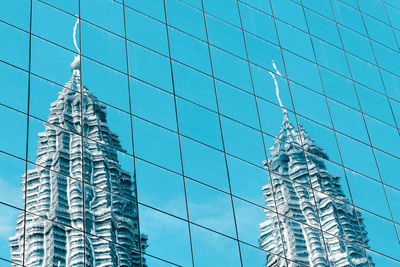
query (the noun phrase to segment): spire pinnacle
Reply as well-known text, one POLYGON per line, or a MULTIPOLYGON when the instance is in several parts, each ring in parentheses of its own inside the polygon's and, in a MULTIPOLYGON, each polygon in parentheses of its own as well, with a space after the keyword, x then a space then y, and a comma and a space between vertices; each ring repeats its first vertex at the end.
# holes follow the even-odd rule
POLYGON ((80 69, 80 50, 77 44, 76 37, 76 33, 77 27, 79 23, 79 18, 77 18, 76 22, 73 29, 73 42, 79 54, 79 55, 75 56, 74 60, 73 61, 70 65, 71 71, 76 72, 74 71, 79 71, 80 69))
POLYGON ((79 23, 79 18, 77 18, 76 22, 73 29, 73 41, 76 48, 78 52, 79 54, 80 52, 80 50, 77 44, 76 37, 76 30, 79 23))
MULTIPOLYGON (((285 106, 283 105, 281 100, 280 95, 279 87, 274 74, 273 73, 269 71, 269 73, 272 77, 274 81, 276 92, 276 96, 280 105, 280 106, 282 109, 284 120, 287 120, 287 110, 285 106)), ((281 77, 283 77, 279 71, 276 66, 276 64, 274 60, 272 60, 272 65, 275 70, 276 74, 281 77)))

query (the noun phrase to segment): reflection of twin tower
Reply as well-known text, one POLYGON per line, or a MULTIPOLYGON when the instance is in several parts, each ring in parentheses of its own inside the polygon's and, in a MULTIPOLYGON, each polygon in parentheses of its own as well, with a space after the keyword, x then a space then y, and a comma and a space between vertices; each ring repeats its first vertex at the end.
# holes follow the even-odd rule
MULTIPOLYGON (((137 207, 135 203, 135 182, 129 174, 121 169, 115 149, 122 150, 117 135, 111 133, 107 125, 105 107, 85 88, 81 88, 80 61, 78 55, 70 66, 74 74, 51 107, 46 131, 39 134, 36 168, 28 171, 23 186, 23 190, 27 213, 22 212, 18 218, 16 234, 10 238, 11 260, 18 265, 23 263, 27 266, 98 266, 140 266, 140 249, 145 250, 147 238, 139 235, 137 207), (116 192, 119 196, 110 194, 105 191, 116 192), (89 138, 81 139, 80 133, 89 138), (84 186, 84 182, 95 186, 84 186)), ((261 225, 260 246, 271 254, 267 259, 267 266, 297 266, 285 262, 280 256, 285 256, 307 266, 369 266, 365 251, 354 244, 362 244, 361 232, 367 244, 366 232, 360 214, 349 207, 339 184, 339 178, 328 173, 322 161, 328 156, 312 142, 303 129, 298 133, 288 120, 287 113, 279 98, 279 89, 273 73, 277 96, 284 113, 283 125, 271 152, 271 158, 263 164, 270 172, 270 184, 263 187, 266 202, 268 219, 261 225), (346 242, 336 237, 337 235, 351 242, 346 242), (327 233, 323 235, 319 229, 327 233)), ((77 23, 74 28, 74 43, 79 52, 75 37, 77 23)))
MULTIPOLYGON (((81 88, 80 56, 76 56, 71 66, 73 74, 71 79, 59 94, 58 98, 51 106, 48 122, 45 126, 45 131, 39 134, 36 168, 28 171, 23 186, 23 190, 27 213, 22 212, 18 217, 16 235, 10 238, 11 258, 15 265, 23 263, 27 266, 97 266, 140 266, 139 246, 143 251, 146 246, 146 236, 140 236, 138 229, 138 216, 135 193, 135 182, 129 173, 121 169, 115 149, 122 150, 118 137, 110 131, 107 124, 105 107, 85 88, 81 88), (88 138, 82 139, 79 135, 83 133, 88 138), (119 196, 105 192, 117 192, 119 196)), ((76 24, 74 30, 74 42, 76 46, 75 36, 76 24)), ((146 266, 143 259, 142 265, 146 266)))
MULTIPOLYGON (((331 175, 327 172, 324 160, 328 158, 327 154, 311 140, 304 129, 296 130, 289 121, 286 109, 279 98, 279 88, 274 75, 270 71, 275 83, 277 97, 283 112, 283 123, 274 145, 271 149, 271 155, 268 161, 264 161, 264 166, 270 173, 270 183, 262 188, 266 202, 266 210, 267 220, 260 224, 261 232, 259 239, 261 247, 272 254, 267 257, 267 267, 278 266, 301 266, 293 262, 287 262, 281 257, 285 256, 289 259, 306 266, 374 266, 364 249, 357 245, 368 244, 367 234, 360 212, 355 211, 349 204, 341 188, 339 177, 331 175)), ((277 75, 281 76, 274 62, 272 63, 277 75)))

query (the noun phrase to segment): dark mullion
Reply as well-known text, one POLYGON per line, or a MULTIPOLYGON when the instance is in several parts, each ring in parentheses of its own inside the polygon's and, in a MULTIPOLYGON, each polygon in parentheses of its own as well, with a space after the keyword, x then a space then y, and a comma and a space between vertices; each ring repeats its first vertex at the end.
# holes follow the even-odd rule
POLYGON ((26 137, 25 169, 24 181, 25 185, 24 184, 25 189, 24 196, 24 234, 24 240, 22 252, 22 265, 25 266, 25 260, 26 240, 26 226, 27 204, 27 199, 28 183, 27 179, 28 177, 27 172, 28 174, 28 164, 29 142, 29 138, 30 116, 29 118, 30 110, 30 99, 31 77, 31 66, 32 56, 31 58, 32 50, 32 24, 33 4, 33 0, 30 0, 30 10, 29 43, 28 70, 28 74, 27 95, 28 99, 27 100, 27 105, 26 128, 26 137))
POLYGON ((211 53, 211 47, 209 39, 207 24, 206 15, 204 4, 203 0, 201 0, 203 18, 206 36, 206 40, 210 62, 211 74, 215 96, 217 111, 221 137, 222 141, 222 145, 225 163, 225 166, 227 174, 229 190, 230 199, 231 199, 232 210, 237 241, 239 255, 241 266, 243 267, 243 261, 242 257, 238 231, 237 224, 236 215, 234 206, 234 202, 233 198, 232 193, 230 178, 228 162, 222 126, 221 116, 219 107, 218 94, 216 86, 216 81, 214 73, 213 64, 211 53))
POLYGON ((127 31, 126 14, 125 6, 124 1, 126 0, 122 0, 123 17, 124 23, 124 31, 125 51, 127 70, 127 76, 126 74, 128 87, 129 103, 129 110, 131 129, 132 154, 133 166, 133 178, 132 176, 134 189, 136 207, 137 213, 138 240, 139 247, 138 249, 140 262, 140 266, 143 266, 142 252, 142 248, 141 231, 140 224, 139 205, 138 200, 137 179, 135 150, 134 139, 134 135, 133 112, 132 99, 131 97, 133 92, 131 91, 130 76, 129 58, 128 49, 127 31))
POLYGON ((180 174, 183 180, 184 191, 185 195, 185 202, 186 208, 189 237, 190 243, 191 255, 192 263, 193 267, 195 266, 194 256, 193 249, 192 235, 190 221, 190 217, 188 203, 187 191, 183 160, 182 146, 181 135, 180 131, 178 114, 177 99, 175 88, 174 76, 173 67, 173 63, 171 55, 171 47, 170 43, 167 13, 167 9, 166 0, 163 0, 164 13, 167 38, 168 50, 171 75, 171 79, 173 92, 174 102, 175 114, 177 130, 177 134, 179 145, 179 154, 180 154, 182 174, 180 174))
MULTIPOLYGON (((396 121, 392 107, 388 97, 387 94, 386 88, 384 84, 383 79, 378 63, 376 56, 371 39, 369 37, 370 46, 373 53, 374 59, 378 68, 382 83, 384 86, 385 93, 392 113, 392 115, 396 125, 396 128, 399 129, 397 124, 396 121)), ((381 183, 386 199, 389 209, 390 214, 393 222, 394 222, 394 217, 393 216, 392 210, 390 204, 386 191, 384 184, 383 186, 383 181, 382 176, 380 170, 379 164, 378 164, 374 149, 372 149, 373 154, 374 158, 377 168, 381 183)), ((365 23, 364 17, 361 11, 360 12, 367 35, 369 35, 368 30, 365 23)), ((365 125, 367 129, 368 136, 372 148, 372 140, 370 136, 369 131, 367 127, 367 124, 364 117, 364 119, 365 125)), ((395 224, 395 222, 394 226, 398 241, 399 241, 400 244, 400 238, 399 233, 395 224)), ((356 0, 359 8, 360 9, 359 1, 357 0, 356 0)), ((400 135, 399 131, 396 132, 400 135)), ((360 103, 360 107, 361 109, 361 105, 360 103)))
MULTIPOLYGON (((343 42, 338 26, 337 22, 336 24, 343 49, 345 51, 344 56, 345 54, 346 61, 353 84, 354 89, 356 94, 358 103, 360 107, 361 112, 363 119, 364 125, 366 129, 369 141, 371 145, 371 149, 373 154, 376 165, 381 181, 382 186, 384 190, 385 195, 390 212, 392 219, 391 221, 394 223, 394 225, 397 236, 399 239, 397 229, 394 222, 393 219, 392 213, 390 209, 389 202, 388 203, 386 192, 383 185, 379 167, 377 161, 374 149, 373 148, 371 139, 369 131, 362 108, 361 104, 355 84, 350 66, 346 52, 344 49, 344 45, 343 42)), ((336 16, 334 11, 333 8, 331 0, 329 0, 335 21, 336 21, 336 16)), ((376 61, 375 53, 374 57, 376 61)), ((372 45, 371 43, 371 47, 372 49, 372 45)), ((357 3, 358 5, 358 0, 357 3)), ((363 21, 364 23, 364 18, 363 21)), ((364 25, 365 27, 365 22, 364 25)))
MULTIPOLYGON (((324 233, 322 230, 322 226, 316 200, 315 194, 313 194, 313 198, 317 217, 318 217, 318 221, 323 241, 324 251, 325 249, 326 258, 328 266, 332 266, 331 265, 329 261, 328 252, 327 246, 325 240, 324 233)), ((272 0, 269 0, 271 11, 273 15, 275 28, 279 45, 282 58, 282 61, 284 69, 285 76, 288 77, 288 73, 287 70, 283 53, 283 49, 281 43, 278 31, 273 7, 272 2, 272 0)), ((298 131, 300 131, 300 123, 299 123, 297 114, 295 106, 290 83, 288 79, 286 79, 288 86, 295 116, 298 131)), ((310 185, 312 191, 318 191, 313 188, 312 182, 310 178, 310 173, 309 171, 310 169, 306 160, 305 162, 307 167, 307 171, 309 179, 310 185)), ((307 155, 303 148, 302 150, 305 158, 306 159, 307 159, 307 155)), ((302 138, 300 138, 301 146, 304 147, 303 144, 302 138)))
POLYGON ((82 40, 81 35, 82 37, 81 8, 81 0, 78 0, 78 5, 79 37, 79 61, 80 67, 79 65, 80 79, 80 91, 79 89, 80 97, 80 107, 81 113, 80 111, 81 134, 80 132, 81 138, 81 157, 82 155, 81 162, 81 170, 82 198, 83 220, 82 226, 83 234, 84 262, 84 267, 86 267, 87 263, 86 246, 86 218, 85 214, 86 210, 85 201, 85 189, 84 162, 85 164, 84 155, 84 124, 83 115, 84 117, 83 108, 83 86, 82 79, 83 81, 82 68, 82 40))
MULTIPOLYGON (((241 13, 240 9, 239 0, 236 1, 239 15, 240 23, 241 27, 240 28, 242 33, 246 56, 252 87, 257 114, 261 135, 263 145, 263 149, 265 154, 267 167, 267 172, 270 178, 271 189, 272 191, 273 199, 275 206, 275 213, 276 213, 280 230, 279 232, 285 260, 287 265, 289 265, 287 257, 286 252, 283 236, 281 223, 280 216, 277 205, 276 196, 274 185, 272 181, 272 177, 273 177, 269 163, 269 160, 265 141, 263 127, 262 129, 261 116, 259 110, 256 92, 255 91, 254 81, 252 73, 250 60, 249 57, 246 39, 241 13)), ((266 182, 269 180, 267 178, 266 182)))
MULTIPOLYGON (((337 133, 334 124, 334 120, 333 120, 329 104, 328 105, 328 100, 324 86, 323 79, 321 74, 319 65, 317 64, 318 73, 319 75, 323 91, 324 97, 327 107, 330 119, 332 124, 334 136, 335 136, 336 145, 338 149, 339 155, 343 169, 345 169, 340 147, 338 141, 337 133)), ((349 191, 352 208, 353 208, 355 212, 356 210, 353 197, 350 189, 350 185, 348 179, 346 171, 344 171, 344 173, 346 184, 349 189, 349 191)), ((301 4, 308 32, 310 31, 307 18, 305 11, 304 5, 303 4, 303 0, 301 0, 301 4)), ((309 36, 313 51, 313 52, 316 62, 318 61, 317 58, 313 42, 311 36, 309 36)), ((365 255, 368 255, 366 249, 367 246, 365 244, 364 237, 361 235, 362 242, 365 255)), ((356 215, 358 229, 362 234, 360 222, 356 211, 355 213, 355 217, 356 215)), ((367 258, 368 266, 371 266, 368 257, 367 258)))

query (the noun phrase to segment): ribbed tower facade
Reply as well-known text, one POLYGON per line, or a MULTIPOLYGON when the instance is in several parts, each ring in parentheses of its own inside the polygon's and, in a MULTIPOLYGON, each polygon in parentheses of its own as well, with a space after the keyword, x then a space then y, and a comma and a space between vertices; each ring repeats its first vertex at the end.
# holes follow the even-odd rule
POLYGON ((25 266, 140 266, 140 258, 139 247, 141 243, 142 251, 146 246, 146 236, 140 236, 138 229, 138 214, 135 193, 135 181, 128 172, 121 169, 116 151, 122 149, 117 135, 112 133, 107 124, 105 106, 96 99, 87 88, 81 88, 80 60, 78 55, 71 65, 72 77, 59 94, 58 99, 51 104, 49 117, 44 131, 39 136, 36 165, 41 166, 28 171, 23 183, 23 192, 27 212, 19 214, 15 236, 9 238, 12 262, 21 263, 24 254, 25 266), (113 192, 119 195, 110 194, 105 191, 113 192), (81 138, 82 131, 86 138, 81 138))
POLYGON ((270 171, 270 182, 262 188, 267 207, 266 212, 267 220, 260 224, 261 233, 259 239, 262 248, 273 253, 267 257, 266 266, 301 266, 295 263, 287 262, 279 256, 284 256, 306 266, 374 266, 370 258, 366 256, 365 250, 356 244, 368 244, 367 235, 361 214, 348 204, 340 184, 340 177, 329 174, 324 163, 324 159, 328 159, 327 154, 311 140, 304 129, 296 130, 289 121, 285 108, 284 110, 283 124, 274 144, 270 149, 271 155, 268 161, 264 161, 264 167, 270 171), (326 234, 320 233, 321 228, 326 234), (279 216, 273 211, 277 211, 279 216), (342 239, 350 241, 346 242, 342 239))

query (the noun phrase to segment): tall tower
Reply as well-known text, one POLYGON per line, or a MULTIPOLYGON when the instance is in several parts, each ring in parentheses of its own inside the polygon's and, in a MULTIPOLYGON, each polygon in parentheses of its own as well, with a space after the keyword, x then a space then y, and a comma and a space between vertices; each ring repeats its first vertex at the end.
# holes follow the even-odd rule
MULTIPOLYGON (((135 192, 135 181, 128 172, 121 169, 116 151, 122 149, 117 135, 111 132, 107 124, 105 106, 98 101, 87 88, 81 86, 80 56, 76 56, 71 65, 72 77, 59 94, 57 100, 51 104, 49 117, 44 132, 39 133, 36 168, 27 172, 26 179, 23 183, 23 192, 27 212, 19 214, 15 235, 9 238, 12 262, 21 263, 25 256, 25 266, 140 266, 139 243, 144 251, 147 239, 145 235, 139 236, 138 223, 138 215, 135 192), (111 195, 107 191, 117 193, 111 195), (82 133, 87 138, 81 138, 82 133)), ((74 43, 76 44, 75 35, 78 20, 74 28, 74 43)))
MULTIPOLYGON (((374 266, 370 258, 366 256, 364 249, 354 244, 363 244, 361 234, 364 238, 364 244, 368 245, 367 233, 362 219, 362 215, 348 204, 340 184, 340 177, 329 174, 323 160, 329 158, 322 148, 318 147, 302 128, 298 131, 293 127, 288 118, 286 109, 282 104, 279 98, 279 90, 274 74, 270 73, 274 79, 278 98, 283 111, 283 122, 273 147, 270 148, 271 155, 268 161, 264 161, 264 168, 270 171, 270 183, 262 188, 267 207, 266 212, 267 220, 260 224, 261 233, 259 239, 261 248, 274 253, 267 257, 266 266, 287 266, 286 260, 277 256, 286 256, 290 259, 307 266, 374 266), (325 232, 330 234, 321 234, 321 230, 325 232), (275 211, 276 209, 279 215, 270 211, 275 211)), ((288 266, 298 266, 294 262, 288 266)))

